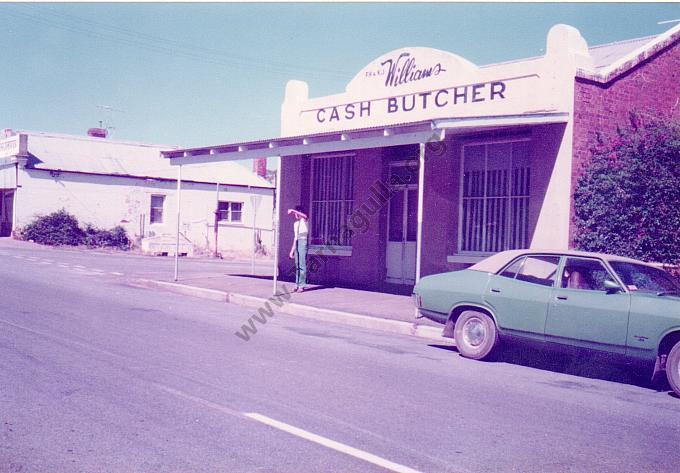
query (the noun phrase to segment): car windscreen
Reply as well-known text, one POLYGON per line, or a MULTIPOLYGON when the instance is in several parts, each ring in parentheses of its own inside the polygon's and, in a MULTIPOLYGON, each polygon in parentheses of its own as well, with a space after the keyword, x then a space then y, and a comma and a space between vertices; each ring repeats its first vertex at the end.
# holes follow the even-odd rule
POLYGON ((649 266, 627 262, 614 261, 610 263, 611 267, 615 270, 629 290, 659 293, 662 292, 675 292, 680 291, 680 285, 671 275, 660 269, 649 266))

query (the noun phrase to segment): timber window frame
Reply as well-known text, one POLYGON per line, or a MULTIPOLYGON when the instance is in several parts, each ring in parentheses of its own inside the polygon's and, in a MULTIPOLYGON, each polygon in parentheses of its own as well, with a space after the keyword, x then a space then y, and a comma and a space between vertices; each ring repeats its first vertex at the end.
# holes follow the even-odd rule
POLYGON ((217 208, 217 222, 243 223, 243 202, 227 201, 223 201, 219 200, 217 208))
POLYGON ((150 194, 150 207, 149 220, 150 224, 163 224, 164 222, 163 218, 166 196, 162 194, 150 194))

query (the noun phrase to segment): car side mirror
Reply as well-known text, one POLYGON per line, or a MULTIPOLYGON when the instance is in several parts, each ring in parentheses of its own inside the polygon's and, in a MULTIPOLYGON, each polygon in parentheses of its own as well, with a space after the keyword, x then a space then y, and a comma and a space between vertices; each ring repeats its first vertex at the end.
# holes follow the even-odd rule
POLYGON ((608 279, 603 282, 605 283, 604 284, 605 290, 607 294, 613 294, 617 293, 622 292, 622 290, 619 284, 614 281, 608 279))

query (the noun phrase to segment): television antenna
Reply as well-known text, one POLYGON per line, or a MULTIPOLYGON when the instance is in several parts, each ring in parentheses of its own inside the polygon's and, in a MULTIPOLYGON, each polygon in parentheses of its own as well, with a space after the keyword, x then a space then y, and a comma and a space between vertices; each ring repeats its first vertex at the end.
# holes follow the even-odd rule
POLYGON ((126 113, 125 110, 108 105, 97 105, 96 107, 101 110, 104 115, 105 120, 99 120, 100 128, 104 128, 109 132, 116 129, 116 127, 113 118, 114 112, 119 113, 126 113))

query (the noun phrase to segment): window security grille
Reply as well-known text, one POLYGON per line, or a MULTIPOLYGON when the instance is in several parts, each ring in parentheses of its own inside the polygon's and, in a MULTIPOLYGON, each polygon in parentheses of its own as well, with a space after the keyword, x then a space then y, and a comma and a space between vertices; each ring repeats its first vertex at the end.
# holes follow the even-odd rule
POLYGON ((351 232, 348 228, 348 219, 353 209, 353 156, 339 156, 335 157, 316 157, 312 159, 312 194, 310 218, 310 230, 311 234, 310 243, 314 245, 335 246, 351 246, 351 232))
POLYGON ((462 206, 460 229, 460 252, 490 253, 511 249, 526 248, 528 243, 528 214, 530 194, 530 173, 528 153, 528 141, 464 146, 462 206))

